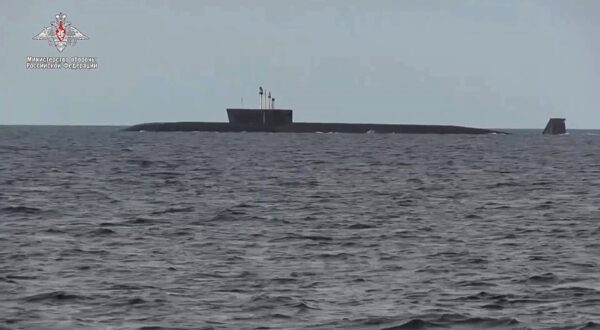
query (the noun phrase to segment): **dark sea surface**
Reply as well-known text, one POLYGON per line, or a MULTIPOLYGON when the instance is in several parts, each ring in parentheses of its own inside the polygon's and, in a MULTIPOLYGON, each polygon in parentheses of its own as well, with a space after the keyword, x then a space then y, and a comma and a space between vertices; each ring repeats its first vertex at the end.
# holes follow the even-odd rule
POLYGON ((114 127, 0 127, 0 329, 600 329, 600 131, 571 131, 567 136, 541 136, 539 131, 515 131, 510 135, 292 134, 242 133, 177 133, 123 132, 114 127))

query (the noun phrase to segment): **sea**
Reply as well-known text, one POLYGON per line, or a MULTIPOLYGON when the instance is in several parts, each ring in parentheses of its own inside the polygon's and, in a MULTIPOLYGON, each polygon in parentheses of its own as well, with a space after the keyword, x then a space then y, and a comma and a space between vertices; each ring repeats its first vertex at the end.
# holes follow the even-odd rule
POLYGON ((126 132, 118 127, 0 126, 0 329, 498 329, 600 329, 600 131, 570 130, 568 135, 542 137, 541 130, 516 130, 506 135, 304 134, 181 132, 126 132))

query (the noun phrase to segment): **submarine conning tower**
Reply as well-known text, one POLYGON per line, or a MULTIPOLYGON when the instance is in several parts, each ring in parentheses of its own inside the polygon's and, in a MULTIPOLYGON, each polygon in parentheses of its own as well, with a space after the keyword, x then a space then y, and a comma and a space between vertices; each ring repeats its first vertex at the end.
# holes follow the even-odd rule
POLYGON ((240 126, 266 127, 287 125, 292 124, 293 120, 292 109, 253 109, 231 108, 227 108, 227 113, 230 124, 240 126))
POLYGON ((260 99, 260 109, 228 108, 227 111, 229 123, 236 126, 261 127, 269 127, 290 125, 293 121, 292 109, 275 109, 275 98, 272 96, 270 91, 264 90, 261 85, 258 92, 260 99))
POLYGON ((566 132, 565 118, 550 118, 542 134, 547 135, 552 135, 565 134, 566 132))

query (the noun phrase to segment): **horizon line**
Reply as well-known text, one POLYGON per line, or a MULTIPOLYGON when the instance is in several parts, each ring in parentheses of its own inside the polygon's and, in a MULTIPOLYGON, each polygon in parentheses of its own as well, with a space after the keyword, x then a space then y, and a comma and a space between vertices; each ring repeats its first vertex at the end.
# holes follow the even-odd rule
MULTIPOLYGON (((128 127, 133 126, 138 124, 74 124, 0 124, 0 127, 4 127, 19 126, 24 127, 29 126, 44 127, 42 126, 51 127, 116 127, 128 127)), ((509 127, 502 128, 498 127, 492 128, 488 127, 484 127, 484 129, 505 130, 543 130, 543 127, 508 128, 509 127)), ((461 126, 463 125, 445 124, 393 124, 396 125, 415 125, 438 126, 461 126)), ((568 130, 600 130, 600 128, 568 128, 568 130)), ((155 122, 147 122, 150 123, 167 123, 165 122, 157 121, 155 122)), ((367 125, 371 124, 374 125, 377 123, 360 123, 367 125)), ((194 121, 176 121, 179 122, 196 122, 194 121)), ((465 127, 472 127, 470 126, 462 126, 465 127)), ((481 126, 476 128, 482 128, 481 126)))

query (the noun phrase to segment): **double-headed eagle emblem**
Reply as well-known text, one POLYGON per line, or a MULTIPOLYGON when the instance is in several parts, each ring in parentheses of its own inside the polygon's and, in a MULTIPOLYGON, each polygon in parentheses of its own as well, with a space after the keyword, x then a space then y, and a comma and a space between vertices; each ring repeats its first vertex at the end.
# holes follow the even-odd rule
POLYGON ((71 22, 66 21, 66 15, 61 12, 55 16, 55 22, 51 22, 51 26, 45 27, 40 33, 33 37, 34 40, 48 40, 49 45, 54 45, 59 52, 62 52, 67 46, 67 44, 74 46, 78 40, 87 40, 90 38, 71 25, 71 22))

